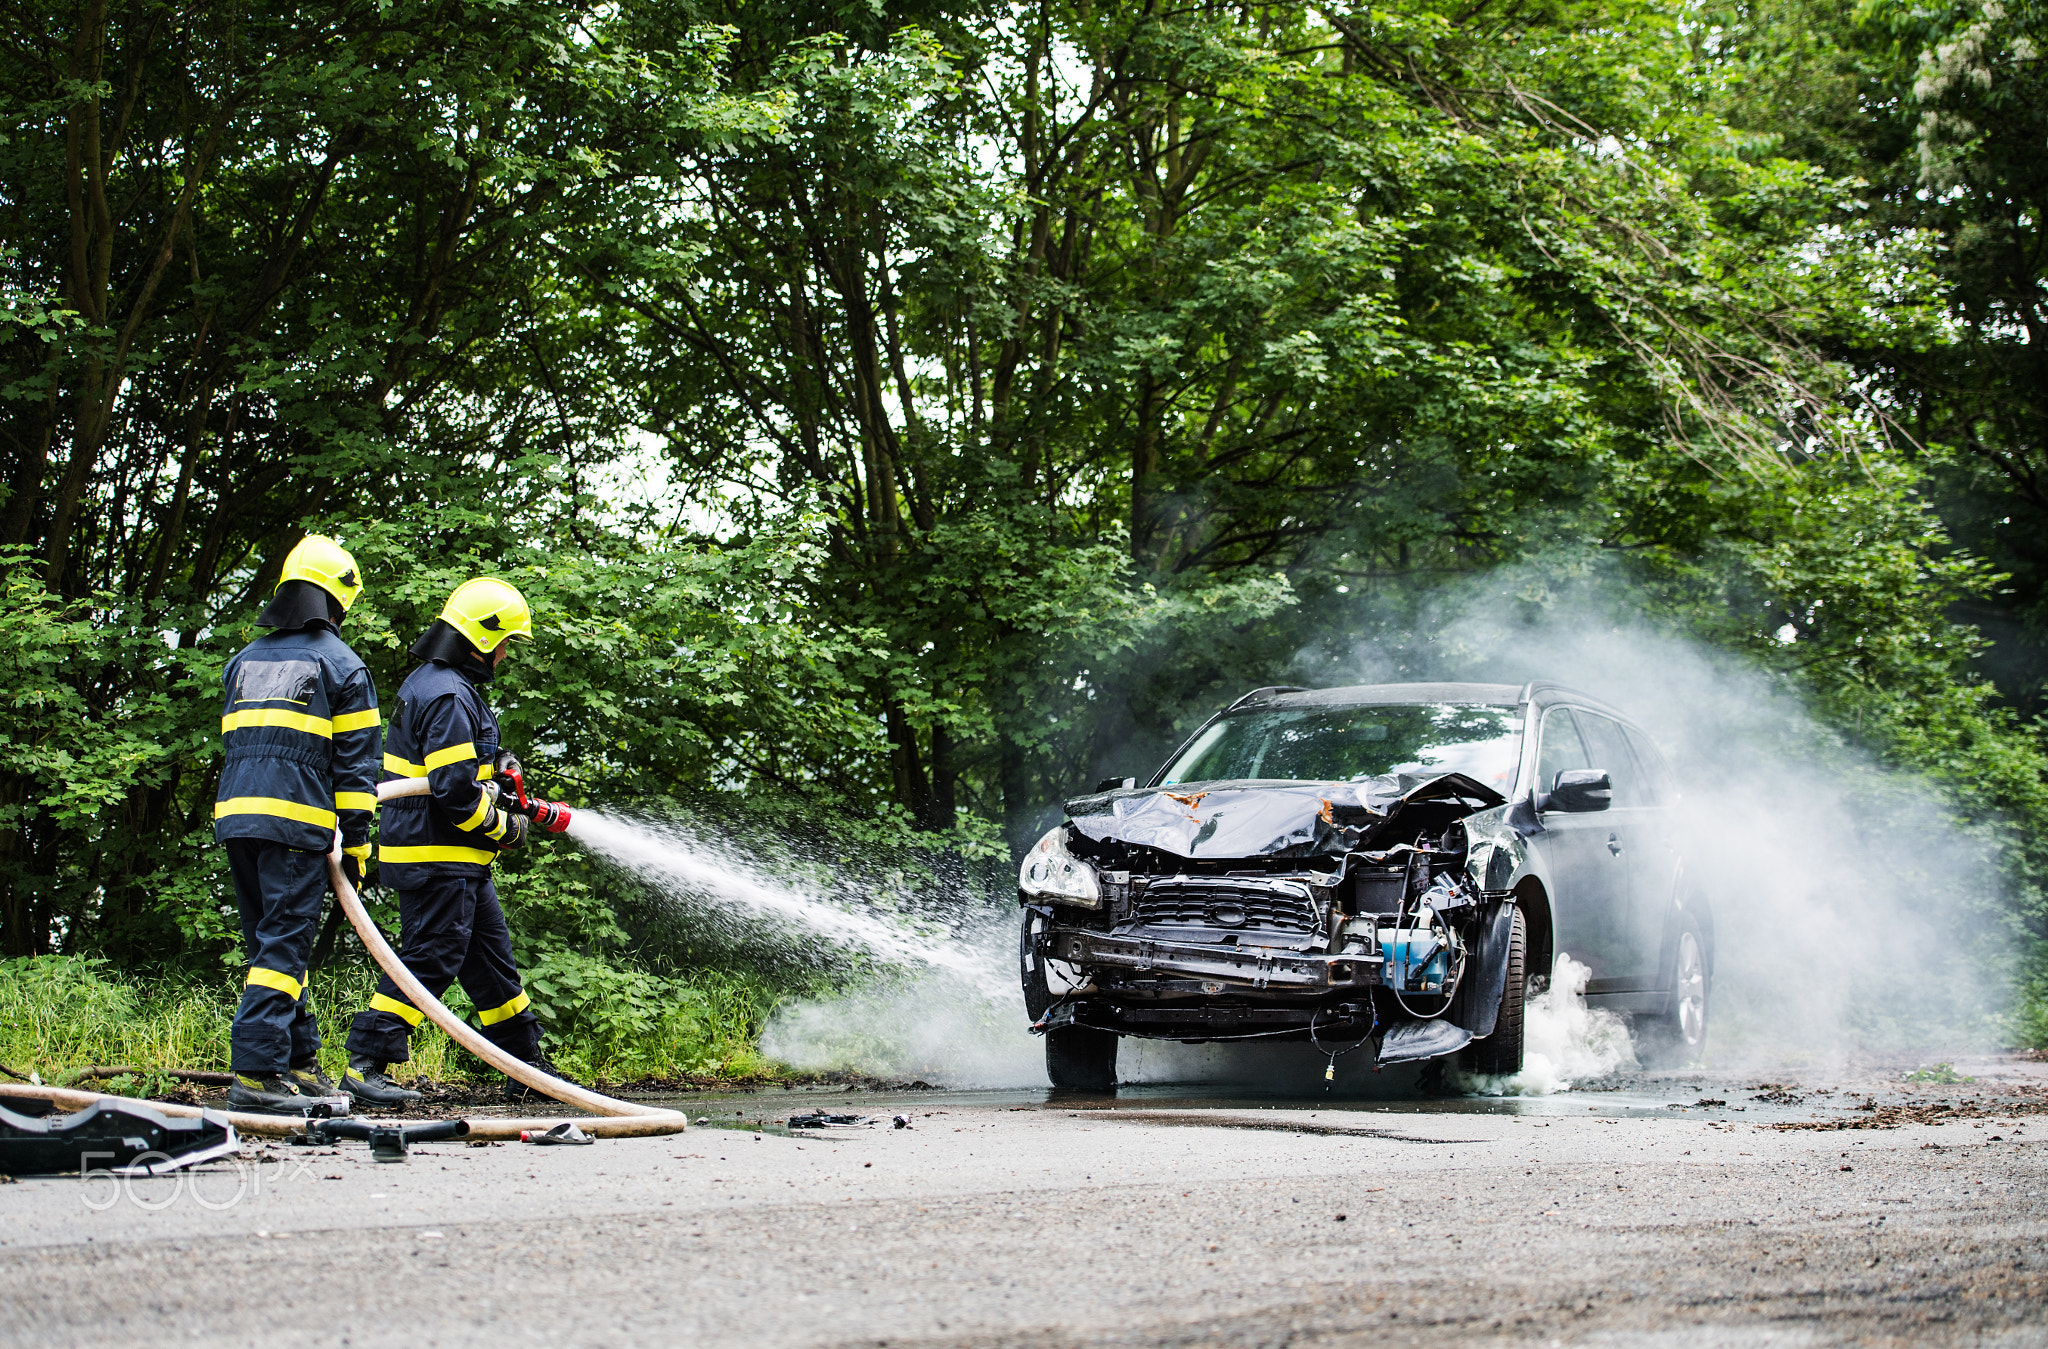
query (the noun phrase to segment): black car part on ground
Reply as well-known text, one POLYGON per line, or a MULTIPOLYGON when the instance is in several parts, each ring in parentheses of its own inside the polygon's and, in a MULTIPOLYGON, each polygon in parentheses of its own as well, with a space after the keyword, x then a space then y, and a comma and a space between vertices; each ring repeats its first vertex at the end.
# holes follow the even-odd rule
POLYGON ((239 1140, 234 1126, 217 1112, 207 1111, 196 1117, 170 1117, 139 1101, 105 1097, 76 1112, 60 1113, 54 1102, 15 1098, 15 1108, 0 1107, 0 1175, 34 1175, 107 1172, 119 1176, 160 1174, 238 1152, 239 1140))
POLYGON ((470 1126, 466 1120, 439 1121, 413 1125, 384 1125, 349 1119, 311 1120, 305 1134, 291 1140, 295 1146, 330 1146, 342 1139, 367 1141, 373 1160, 380 1162, 401 1162, 406 1161, 411 1143, 464 1138, 470 1133, 470 1126))
POLYGON ((1080 977, 1079 987, 1045 990, 1034 1031, 1079 1041, 1087 1032, 1204 1042, 1288 1038, 1347 1048, 1384 1030, 1377 1057, 1381 1064, 1440 1057, 1492 1032, 1504 985, 1515 898, 1474 883, 1469 862, 1491 880, 1491 856, 1473 859, 1462 818, 1505 800, 1469 776, 1450 774, 1428 779, 1378 779, 1363 783, 1224 782, 1185 792, 1149 788, 1098 793, 1070 801, 1066 849, 1096 869, 1103 882, 1096 904, 1028 905, 1024 963, 1029 994, 1035 962, 1051 960, 1080 977))

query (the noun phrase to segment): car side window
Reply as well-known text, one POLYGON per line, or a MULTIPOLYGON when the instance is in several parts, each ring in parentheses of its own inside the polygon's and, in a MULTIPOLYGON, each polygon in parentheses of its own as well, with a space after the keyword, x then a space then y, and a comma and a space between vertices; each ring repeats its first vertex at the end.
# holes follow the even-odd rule
POLYGON ((1545 715, 1542 725, 1538 767, 1539 789, 1546 792, 1554 789, 1558 773, 1566 770, 1592 767, 1570 710, 1562 707, 1550 709, 1545 715))
POLYGON ((1629 807, 1650 804, 1647 793, 1644 789, 1634 753, 1621 726, 1608 718, 1580 711, 1576 716, 1592 757, 1591 767, 1606 771, 1610 777, 1613 807, 1629 807))
POLYGON ((1638 762, 1643 774, 1645 787, 1652 802, 1658 805, 1671 805, 1677 798, 1676 784, 1668 765, 1653 743, 1641 732, 1631 727, 1623 727, 1631 745, 1635 749, 1638 762))

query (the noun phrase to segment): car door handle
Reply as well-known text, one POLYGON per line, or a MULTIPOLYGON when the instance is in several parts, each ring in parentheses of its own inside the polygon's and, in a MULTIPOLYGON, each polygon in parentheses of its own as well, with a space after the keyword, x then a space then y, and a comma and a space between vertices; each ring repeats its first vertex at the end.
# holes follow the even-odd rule
POLYGON ((1610 834, 1606 847, 1611 855, 1618 858, 1624 850, 1617 834, 1610 834))

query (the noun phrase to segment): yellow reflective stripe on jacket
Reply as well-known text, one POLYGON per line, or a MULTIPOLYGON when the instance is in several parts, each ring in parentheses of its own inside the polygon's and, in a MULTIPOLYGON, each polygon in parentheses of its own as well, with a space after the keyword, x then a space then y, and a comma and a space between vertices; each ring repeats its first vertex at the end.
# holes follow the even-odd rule
POLYGON ((498 856, 497 851, 444 845, 397 846, 379 845, 379 862, 400 864, 443 862, 463 862, 490 866, 498 856))
POLYGON ((331 829, 339 822, 335 811, 278 798, 250 796, 227 799, 216 803, 216 819, 234 815, 269 815, 331 829))
POLYGON ((384 994, 378 993, 372 996, 369 1003, 371 1009, 390 1013, 399 1017, 410 1026, 417 1027, 424 1017, 424 1013, 415 1007, 384 994))
POLYGON ((360 711, 340 714, 332 718, 332 729, 337 734, 366 728, 375 727, 379 724, 379 711, 373 708, 360 711))
POLYGON ((223 735, 235 730, 259 727, 281 727, 297 730, 324 738, 331 738, 336 724, 328 719, 282 709, 258 709, 249 711, 231 713, 223 716, 221 728, 223 735))
POLYGON ((355 810, 376 811, 378 804, 375 792, 336 791, 335 798, 336 810, 355 810))
POLYGON ((425 770, 429 772, 441 767, 467 760, 474 761, 478 757, 474 742, 464 742, 459 744, 447 746, 429 753, 424 760, 425 770))
POLYGON ((426 776, 428 771, 424 766, 412 763, 387 752, 383 757, 383 767, 385 771, 402 778, 417 778, 426 776))
POLYGON ((487 781, 496 777, 496 770, 494 764, 480 764, 475 777, 480 781, 487 781))
POLYGON ((299 979, 283 972, 252 966, 247 977, 247 984, 268 987, 284 992, 296 1002, 301 996, 303 985, 299 979))
POLYGON ((357 847, 344 848, 344 854, 356 858, 359 862, 366 863, 370 860, 372 846, 366 843, 357 847))
POLYGON ((457 823, 457 827, 467 832, 474 832, 484 821, 492 809, 492 800, 489 792, 480 792, 480 798, 475 811, 467 818, 457 823))
POLYGON ((514 1017, 527 1008, 531 1002, 528 996, 522 990, 517 996, 497 1008, 479 1012, 479 1020, 483 1026, 490 1026, 514 1017))

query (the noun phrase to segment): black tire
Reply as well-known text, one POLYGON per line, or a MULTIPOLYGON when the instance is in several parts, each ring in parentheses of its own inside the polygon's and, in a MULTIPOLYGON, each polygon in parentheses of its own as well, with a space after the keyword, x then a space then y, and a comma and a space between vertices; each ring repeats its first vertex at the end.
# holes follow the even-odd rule
POLYGON ((1524 1062, 1525 1011, 1528 989, 1525 918, 1517 905, 1513 913, 1509 946, 1506 957, 1506 976, 1493 1032, 1484 1039, 1475 1041, 1467 1048, 1467 1071, 1486 1076, 1505 1076, 1520 1072, 1524 1062))
POLYGON ((1047 1074, 1054 1089, 1095 1094, 1113 1094, 1115 1090, 1119 1035, 1091 1027, 1069 1025, 1045 1033, 1047 1074))
POLYGON ((1026 1011, 1034 1022, 1043 1017, 1052 1005, 1054 997, 1049 988, 1044 962, 1042 934, 1045 916, 1029 908, 1023 911, 1020 933, 1019 970, 1026 1011))
POLYGON ((1682 917, 1674 958, 1672 995, 1667 1009, 1658 1015, 1638 1018, 1633 1027, 1637 1057, 1644 1067, 1655 1069, 1683 1068, 1703 1063, 1707 1038, 1710 983, 1703 936, 1696 919, 1687 911, 1682 917))

